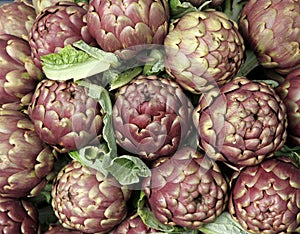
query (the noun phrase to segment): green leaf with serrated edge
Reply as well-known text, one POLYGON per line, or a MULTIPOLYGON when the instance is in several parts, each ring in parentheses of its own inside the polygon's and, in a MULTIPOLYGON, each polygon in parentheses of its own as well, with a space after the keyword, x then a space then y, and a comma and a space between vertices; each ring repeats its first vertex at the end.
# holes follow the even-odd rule
POLYGON ((136 67, 134 68, 126 70, 128 71, 123 72, 120 74, 111 74, 116 76, 112 79, 111 78, 112 82, 110 84, 110 90, 114 90, 119 88, 127 84, 133 80, 136 77, 140 74, 141 74, 143 69, 140 67, 136 67))
POLYGON ((284 145, 281 149, 276 152, 275 151, 275 156, 286 156, 290 158, 297 166, 298 167, 300 168, 300 146, 292 147, 290 147, 286 145, 284 145))
POLYGON ((173 20, 181 17, 186 14, 186 13, 191 12, 197 11, 197 8, 193 6, 190 2, 186 1, 181 2, 180 0, 170 0, 169 3, 171 15, 173 20))
POLYGON ((156 75, 165 70, 164 61, 164 54, 162 51, 158 50, 152 50, 149 56, 149 61, 145 63, 143 70, 143 74, 146 75, 156 75))
POLYGON ((225 234, 223 233, 230 234, 250 234, 242 228, 237 222, 232 219, 229 213, 225 211, 220 215, 212 222, 204 225, 204 226, 200 228, 200 231, 204 232, 206 234, 225 234))

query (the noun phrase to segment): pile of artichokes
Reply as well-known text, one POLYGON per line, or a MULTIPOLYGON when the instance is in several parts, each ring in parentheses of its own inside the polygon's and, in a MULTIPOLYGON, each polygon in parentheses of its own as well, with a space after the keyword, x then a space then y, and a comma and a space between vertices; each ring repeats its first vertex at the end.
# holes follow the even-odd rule
POLYGON ((271 234, 300 233, 300 2, 296 0, 66 0, 8 0, 0 3, 0 233, 17 234, 70 233, 117 234, 138 233, 271 234))

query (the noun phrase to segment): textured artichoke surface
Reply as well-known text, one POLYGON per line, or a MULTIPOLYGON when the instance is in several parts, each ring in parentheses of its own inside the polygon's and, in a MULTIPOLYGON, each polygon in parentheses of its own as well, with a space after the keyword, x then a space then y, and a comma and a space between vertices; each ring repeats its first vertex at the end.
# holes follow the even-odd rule
POLYGON ((193 117, 195 126, 197 127, 200 138, 200 144, 206 152, 208 156, 216 160, 224 161, 230 165, 239 167, 248 166, 260 163, 265 158, 271 156, 284 145, 287 135, 287 126, 286 109, 284 104, 273 88, 265 83, 252 81, 245 77, 237 77, 219 89, 214 90, 202 96, 197 107, 195 108, 193 117))
POLYGON ((67 228, 73 229, 87 233, 106 233, 112 229, 126 218, 127 212, 127 202, 131 195, 131 191, 125 187, 118 184, 114 177, 106 177, 102 174, 94 169, 83 166, 80 162, 73 161, 60 170, 56 178, 52 191, 52 204, 55 213, 62 225, 67 228))
POLYGON ((49 228, 44 234, 84 234, 83 232, 70 229, 64 227, 60 224, 56 224, 54 225, 50 225, 49 228))
POLYGON ((300 146, 300 98, 299 94, 300 86, 300 68, 288 74, 284 80, 276 89, 277 94, 281 97, 286 107, 287 111, 288 125, 287 130, 288 134, 287 139, 287 144, 295 146, 300 146))
POLYGON ((34 9, 34 8, 23 2, 19 2, 15 1, 14 2, 10 2, 0 5, 0 33, 3 34, 8 34, 12 35, 28 40, 28 34, 33 24, 36 17, 36 13, 34 9))
POLYGON ((169 160, 162 160, 162 163, 157 163, 152 170, 152 176, 144 181, 145 192, 151 209, 157 218, 163 223, 170 226, 177 225, 193 229, 198 229, 204 224, 212 221, 226 209, 228 197, 228 185, 226 180, 220 171, 218 165, 203 154, 190 147, 184 147, 176 152, 169 160))
POLYGON ((258 59, 263 66, 267 68, 274 68, 279 72, 285 74, 300 66, 300 5, 298 0, 284 0, 280 1, 274 0, 264 0, 260 1, 254 0, 250 0, 243 9, 240 16, 239 25, 241 33, 247 42, 256 53, 258 59))
POLYGON ((193 93, 200 93, 205 92, 219 85, 220 86, 232 79, 239 69, 244 60, 244 42, 237 28, 237 24, 228 18, 224 13, 212 10, 191 12, 176 20, 171 23, 170 30, 164 41, 166 53, 165 60, 166 71, 185 89, 193 93))
POLYGON ((74 2, 74 0, 32 0, 32 4, 34 8, 37 15, 41 13, 45 8, 56 4, 56 3, 64 1, 65 2, 74 2))
POLYGON ((1 154, 0 173, 0 195, 4 197, 19 198, 27 196, 35 196, 42 190, 49 180, 54 177, 53 170, 56 155, 50 147, 44 144, 35 131, 33 124, 27 116, 16 110, 8 110, 0 109, 0 150, 1 154))
POLYGON ((102 128, 102 121, 103 115, 102 110, 98 102, 94 99, 88 96, 88 90, 70 80, 69 81, 61 82, 45 79, 38 84, 38 85, 32 97, 32 101, 28 109, 28 113, 35 126, 35 130, 43 141, 52 146, 59 152, 67 152, 73 150, 79 149, 87 145, 99 144, 98 137, 102 128))
MULTIPOLYGON (((1 34, 0 37, 0 98, 0 104, 17 103, 23 103, 22 99, 30 98, 34 91, 36 86, 43 76, 42 72, 39 68, 35 66, 31 58, 31 50, 28 42, 19 37, 7 34, 1 34)), ((22 104, 26 105, 26 101, 22 104)))
POLYGON ((29 40, 31 51, 32 58, 35 64, 39 67, 41 67, 41 56, 57 52, 66 46, 80 40, 84 41, 88 44, 94 45, 95 41, 88 32, 86 25, 83 19, 87 11, 87 4, 82 3, 67 2, 61 1, 56 4, 48 7, 40 14, 36 18, 32 27, 29 33, 29 40))
POLYGON ((162 44, 165 36, 168 30, 169 12, 168 4, 166 0, 127 0, 125 5, 123 0, 110 0, 106 1, 96 0, 91 0, 89 9, 87 15, 87 23, 88 29, 92 36, 96 39, 99 46, 106 51, 112 52, 140 45, 149 44, 162 44))
POLYGON ((145 76, 141 75, 135 79, 129 84, 123 87, 118 91, 113 108, 113 124, 117 143, 123 148, 128 151, 138 155, 145 160, 153 160, 161 156, 173 154, 180 145, 184 143, 185 138, 189 133, 192 125, 192 116, 193 106, 178 84, 172 80, 155 76, 145 76))
POLYGON ((300 176, 300 170, 286 156, 267 159, 258 165, 244 168, 237 177, 232 190, 229 203, 229 210, 233 218, 237 220, 245 230, 255 233, 281 234, 292 233, 299 227, 300 221, 299 217, 300 215, 300 184, 299 180, 300 176))
POLYGON ((35 206, 31 203, 29 201, 9 198, 0 197, 0 232, 10 234, 37 234, 39 229, 38 218, 38 213, 35 206))

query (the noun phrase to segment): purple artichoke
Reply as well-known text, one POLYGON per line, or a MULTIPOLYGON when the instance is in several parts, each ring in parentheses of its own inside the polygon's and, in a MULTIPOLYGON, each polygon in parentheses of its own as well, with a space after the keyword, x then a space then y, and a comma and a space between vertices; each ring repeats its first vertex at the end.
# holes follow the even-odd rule
POLYGON ((56 154, 50 147, 44 144, 35 132, 33 124, 27 116, 16 110, 8 110, 0 109, 0 146, 1 152, 0 175, 0 195, 4 197, 19 198, 27 196, 35 196, 42 190, 49 180, 53 178, 53 171, 56 154))
POLYGON ((283 0, 279 1, 275 0, 249 0, 242 10, 239 22, 240 31, 245 40, 256 54, 259 61, 262 66, 275 69, 279 72, 285 74, 299 67, 300 67, 300 52, 299 48, 300 40, 300 5, 298 1, 292 0, 283 0))
POLYGON ((102 129, 103 112, 98 102, 94 99, 88 96, 88 90, 70 80, 62 82, 44 79, 38 85, 32 97, 32 102, 28 109, 28 113, 34 124, 35 129, 37 133, 43 141, 52 146, 59 152, 67 152, 79 149, 87 145, 99 144, 98 139, 102 129))
POLYGON ((227 205, 228 195, 228 185, 217 164, 203 154, 190 147, 184 147, 176 152, 169 160, 164 160, 160 163, 156 163, 156 166, 152 170, 152 177, 145 179, 144 186, 150 207, 157 219, 164 224, 172 226, 177 225, 192 229, 198 229, 203 225, 212 221, 224 211, 227 205))
POLYGON ((252 233, 280 234, 289 233, 295 233, 296 229, 300 227, 300 184, 299 180, 300 176, 300 170, 286 157, 277 157, 266 160, 255 166, 246 167, 239 173, 234 181, 229 203, 229 210, 233 218, 237 220, 244 229, 252 233))
POLYGON ((237 77, 219 89, 214 90, 206 94, 201 96, 198 106, 194 109, 194 123, 198 130, 200 145, 204 150, 208 156, 216 160, 224 161, 229 165, 236 167, 240 167, 254 165, 259 163, 265 158, 271 156, 282 147, 286 140, 287 133, 286 131, 287 123, 285 106, 280 98, 270 86, 262 82, 255 82, 250 80, 245 77, 237 77))
POLYGON ((166 70, 182 87, 191 92, 196 94, 208 91, 218 85, 220 86, 226 83, 235 76, 244 60, 244 43, 243 39, 239 33, 235 22, 231 20, 222 12, 210 9, 211 10, 191 12, 184 15, 171 23, 170 30, 164 41, 165 51, 166 49, 165 64, 166 70))
POLYGON ((177 83, 166 78, 162 78, 155 76, 145 76, 141 75, 135 79, 129 84, 119 89, 113 108, 113 124, 117 142, 121 147, 130 152, 138 155, 143 159, 151 161, 161 156, 169 155, 175 152, 180 145, 184 143, 185 138, 190 132, 192 124, 192 116, 193 106, 180 87, 177 83))
POLYGON ((41 56, 49 54, 58 52, 67 45, 71 44, 77 41, 82 40, 88 44, 95 45, 95 41, 88 32, 87 29, 86 24, 83 19, 87 12, 87 4, 83 3, 65 2, 62 1, 48 7, 40 14, 36 18, 29 34, 29 43, 30 43, 32 59, 37 66, 41 68, 41 56))
POLYGON ((55 213, 63 227, 73 229, 87 233, 106 233, 111 230, 125 219, 127 214, 127 202, 131 195, 131 191, 121 185, 112 177, 106 177, 94 169, 81 165, 79 162, 73 161, 60 170, 56 178, 52 191, 52 205, 55 213))
POLYGON ((35 10, 37 15, 41 13, 45 8, 56 4, 56 3, 64 1, 65 2, 74 2, 74 0, 32 0, 32 4, 35 10))
POLYGON ((56 224, 54 225, 50 225, 48 229, 44 234, 84 234, 83 232, 70 229, 66 228, 65 228, 60 224, 56 224))

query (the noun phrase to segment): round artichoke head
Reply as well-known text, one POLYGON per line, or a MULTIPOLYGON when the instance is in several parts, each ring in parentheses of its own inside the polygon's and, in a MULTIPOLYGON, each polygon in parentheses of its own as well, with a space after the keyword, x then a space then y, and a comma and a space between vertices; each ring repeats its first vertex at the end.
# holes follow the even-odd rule
POLYGON ((38 219, 38 212, 36 208, 33 204, 28 201, 21 199, 6 198, 0 197, 0 232, 3 233, 26 234, 34 234, 38 233, 39 228, 38 219))
POLYGON ((24 2, 11 1, 1 5, 1 2, 0 5, 0 34, 7 34, 12 35, 28 40, 28 34, 31 28, 36 17, 36 13, 33 7, 28 4, 24 2))
POLYGON ((180 87, 177 83, 169 79, 155 76, 145 76, 141 75, 135 79, 129 84, 121 88, 117 94, 113 109, 113 125, 117 142, 122 148, 130 152, 138 155, 143 159, 151 161, 161 156, 173 154, 179 146, 184 142, 191 129, 192 123, 192 116, 193 106, 180 87))
POLYGON ((261 65, 267 68, 273 68, 282 74, 286 74, 298 67, 300 67, 300 51, 299 47, 300 41, 300 6, 299 1, 291 0, 284 0, 280 1, 270 0, 265 0, 261 1, 255 0, 249 0, 242 10, 239 22, 240 31, 246 41, 255 52, 261 65))
POLYGON ((49 180, 54 177, 53 171, 56 154, 50 147, 44 144, 36 133, 32 122, 27 116, 16 110, 8 110, 0 109, 0 146, 1 152, 0 175, 0 195, 4 197, 19 198, 27 196, 35 196, 42 190, 49 180))
POLYGON ((127 202, 131 195, 131 191, 125 187, 118 184, 114 177, 106 177, 102 174, 94 169, 84 166, 78 162, 74 161, 65 166, 58 174, 53 185, 52 192, 52 205, 55 213, 63 227, 87 233, 106 233, 111 230, 125 219, 127 214, 127 202))
POLYGON ((112 52, 140 45, 149 44, 162 44, 168 30, 169 14, 169 8, 166 0, 131 0, 127 1, 119 0, 110 0, 106 1, 96 0, 91 0, 86 20, 88 29, 91 34, 96 40, 99 46, 106 51, 112 52))
POLYGON ((300 170, 288 159, 288 155, 265 160, 261 163, 257 165, 244 168, 236 177, 234 181, 229 203, 229 211, 233 218, 237 220, 244 229, 252 233, 272 234, 279 233, 296 233, 295 230, 299 228, 300 220, 300 204, 299 200, 300 194, 300 184, 299 180, 300 174, 300 170))
POLYGON ((41 56, 49 54, 58 52, 67 45, 71 44, 77 41, 82 40, 88 44, 95 45, 96 43, 87 30, 86 24, 83 19, 87 12, 87 4, 82 2, 78 3, 61 1, 56 4, 46 7, 37 17, 34 22, 29 34, 29 42, 31 49, 31 55, 34 62, 38 67, 42 68, 41 61, 41 56))
POLYGON ((228 185, 217 164, 200 152, 190 147, 184 147, 179 150, 168 160, 157 159, 162 163, 155 163, 155 167, 152 168, 152 176, 144 180, 144 189, 147 196, 150 207, 157 219, 163 223, 172 226, 177 225, 192 229, 198 229, 203 225, 212 221, 226 209, 228 197, 228 185))
POLYGON ((27 101, 30 98, 34 91, 36 86, 43 76, 42 72, 39 68, 35 66, 31 58, 31 50, 28 42, 18 37, 12 35, 6 34, 1 34, 0 37, 0 99, 0 105, 14 103, 25 105, 28 105, 27 101))
POLYGON ((87 89, 77 84, 70 80, 62 82, 44 79, 38 85, 32 97, 32 101, 28 109, 28 113, 34 124, 35 129, 37 133, 43 141, 52 146, 59 152, 66 152, 79 149, 87 145, 99 144, 98 139, 102 129, 103 110, 95 99, 89 97, 87 89))
POLYGON ((204 11, 190 12, 179 18, 171 23, 170 30, 164 41, 165 51, 166 51, 165 60, 166 71, 184 88, 189 91, 196 94, 206 92, 214 87, 223 85, 233 78, 239 69, 244 60, 244 44, 243 39, 238 31, 236 23, 228 18, 224 13, 211 9, 204 11))
POLYGON ((288 74, 282 83, 275 89, 277 93, 282 99, 286 107, 287 111, 288 126, 287 129, 288 134, 287 137, 287 144, 295 146, 300 146, 300 99, 299 95, 300 85, 300 68, 288 74))
POLYGON ((284 103, 271 87, 265 83, 261 82, 255 82, 244 77, 238 77, 221 87, 201 96, 198 106, 194 109, 193 119, 199 135, 199 143, 208 156, 216 160, 224 161, 229 165, 235 167, 240 167, 254 165, 259 163, 265 158, 271 156, 282 147, 286 140, 287 134, 286 130, 287 126, 286 109, 284 103))

